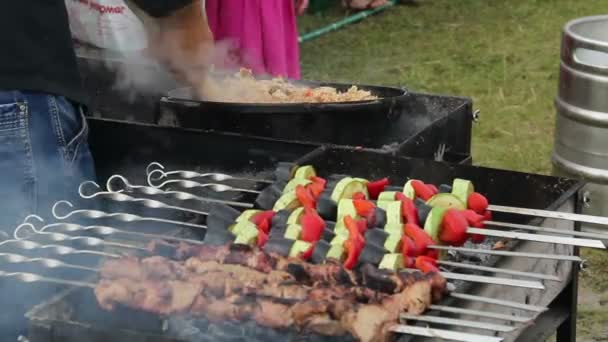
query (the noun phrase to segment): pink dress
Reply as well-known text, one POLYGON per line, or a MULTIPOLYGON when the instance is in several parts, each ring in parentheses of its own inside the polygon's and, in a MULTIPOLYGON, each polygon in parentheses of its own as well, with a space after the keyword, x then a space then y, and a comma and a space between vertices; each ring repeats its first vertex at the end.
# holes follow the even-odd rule
POLYGON ((209 24, 219 47, 227 47, 221 57, 221 65, 225 67, 245 67, 250 69, 257 75, 281 76, 296 79, 300 78, 300 59, 294 0, 206 0, 206 8, 209 24))

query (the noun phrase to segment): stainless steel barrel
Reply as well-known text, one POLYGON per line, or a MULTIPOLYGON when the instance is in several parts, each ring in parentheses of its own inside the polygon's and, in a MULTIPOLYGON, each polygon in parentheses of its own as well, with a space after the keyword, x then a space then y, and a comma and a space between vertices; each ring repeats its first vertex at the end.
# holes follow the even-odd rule
POLYGON ((586 205, 583 210, 587 213, 608 216, 608 16, 600 16, 586 17, 574 20, 565 25, 562 38, 560 72, 558 95, 555 102, 557 112, 554 149, 552 157, 555 173, 572 177, 584 178, 590 182, 585 190, 586 205))

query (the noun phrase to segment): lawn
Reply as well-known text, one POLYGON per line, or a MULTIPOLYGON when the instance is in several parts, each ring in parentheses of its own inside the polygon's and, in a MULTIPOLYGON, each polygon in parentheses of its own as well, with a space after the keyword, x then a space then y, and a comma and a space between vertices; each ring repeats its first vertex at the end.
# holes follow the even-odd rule
MULTIPOLYGON (((362 22, 302 44, 303 75, 307 79, 340 81, 403 86, 416 91, 468 96, 473 98, 475 108, 481 110, 481 122, 474 127, 473 156, 475 164, 528 172, 547 174, 551 173, 550 155, 553 143, 554 113, 553 101, 557 88, 561 29, 568 20, 587 15, 601 14, 606 8, 608 0, 426 0, 415 6, 398 6, 362 22)), ((605 254, 585 251, 585 255, 590 257, 592 270, 582 280, 582 285, 588 298, 581 300, 580 340, 592 340, 596 326, 604 321, 608 315, 608 309, 599 298, 608 298, 608 277, 598 275, 606 261, 605 254)), ((304 32, 338 20, 348 14, 337 6, 320 15, 307 15, 300 20, 300 31, 304 32)))

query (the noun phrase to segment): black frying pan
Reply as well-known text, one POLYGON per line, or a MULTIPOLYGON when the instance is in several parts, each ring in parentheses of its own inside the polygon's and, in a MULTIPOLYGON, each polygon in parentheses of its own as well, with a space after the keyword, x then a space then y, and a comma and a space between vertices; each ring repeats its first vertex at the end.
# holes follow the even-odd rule
MULTIPOLYGON (((428 119, 419 117, 412 113, 408 113, 410 94, 407 90, 394 87, 356 85, 360 89, 367 90, 379 98, 374 100, 333 103, 291 103, 283 104, 215 102, 193 100, 189 88, 182 88, 171 91, 161 99, 161 108, 159 120, 166 120, 169 116, 179 127, 224 131, 278 139, 357 146, 380 147, 385 144, 402 141, 406 138, 418 132, 420 127, 428 125, 428 119)), ((312 87, 327 86, 334 87, 340 91, 345 91, 353 85, 348 84, 306 82, 297 83, 312 87)))

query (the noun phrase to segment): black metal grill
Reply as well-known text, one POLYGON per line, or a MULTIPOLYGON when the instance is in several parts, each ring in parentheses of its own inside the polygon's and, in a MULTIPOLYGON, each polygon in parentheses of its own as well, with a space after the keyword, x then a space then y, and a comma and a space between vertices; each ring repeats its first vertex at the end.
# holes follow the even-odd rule
MULTIPOLYGON (((301 336, 294 331, 276 331, 260 327, 252 323, 236 324, 210 324, 206 320, 172 317, 166 321, 154 315, 125 309, 112 313, 105 312, 98 307, 89 289, 73 289, 44 302, 28 313, 31 326, 30 342, 57 341, 80 341, 84 336, 91 341, 185 341, 214 340, 218 341, 251 340, 320 340, 319 336, 301 336)), ((457 177, 465 177, 471 180, 496 203, 501 204, 553 209, 572 212, 576 205, 576 192, 582 184, 570 180, 476 167, 453 165, 417 159, 395 158, 386 152, 364 151, 348 148, 320 148, 300 159, 299 163, 309 163, 325 174, 344 173, 371 178, 388 176, 396 182, 404 181, 408 177, 417 177, 429 182, 442 183, 457 177), (512 191, 513 184, 517 184, 518 191, 512 191)), ((453 331, 461 330, 487 336, 495 334, 509 340, 528 340, 530 336, 548 335, 564 322, 568 323, 572 313, 569 300, 575 295, 576 268, 570 262, 545 261, 523 262, 519 260, 514 263, 502 258, 477 258, 477 263, 550 274, 554 271, 566 280, 556 285, 546 283, 546 291, 508 288, 493 285, 473 286, 459 282, 454 283, 459 291, 499 299, 507 299, 521 303, 550 307, 549 314, 538 316, 531 331, 524 326, 512 332, 499 334, 475 329, 460 329, 452 325, 431 324, 432 326, 453 331)), ((223 169, 216 165, 204 165, 207 156, 186 161, 169 155, 163 155, 169 164, 183 170, 184 166, 219 172, 233 172, 250 175, 246 162, 239 168, 232 167, 223 169)), ((464 308, 471 308, 516 315, 531 315, 530 312, 487 304, 471 305, 470 301, 449 298, 441 304, 464 308)), ((528 250, 569 255, 577 252, 572 247, 521 243, 508 248, 519 251, 528 250)), ((139 174, 132 172, 132 183, 144 184, 143 165, 149 162, 143 155, 126 153, 118 158, 131 160, 129 170, 139 170, 139 174)), ((426 314, 444 317, 462 318, 467 316, 434 312, 426 314)), ((272 164, 252 164, 269 166, 254 169, 261 172, 258 176, 266 174, 272 164)), ((508 216, 496 216, 502 220, 508 219, 512 222, 527 222, 508 216)), ((401 340, 420 339, 408 336, 401 336, 401 340)), ((559 228, 572 229, 570 222, 559 228)), ((535 220, 535 224, 550 224, 535 220)), ((487 321, 476 316, 479 321, 487 321)))

